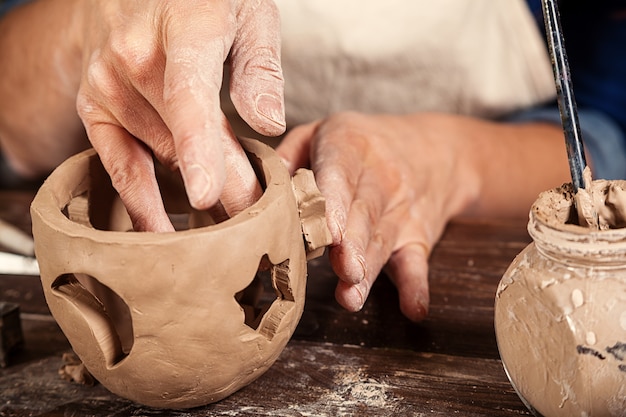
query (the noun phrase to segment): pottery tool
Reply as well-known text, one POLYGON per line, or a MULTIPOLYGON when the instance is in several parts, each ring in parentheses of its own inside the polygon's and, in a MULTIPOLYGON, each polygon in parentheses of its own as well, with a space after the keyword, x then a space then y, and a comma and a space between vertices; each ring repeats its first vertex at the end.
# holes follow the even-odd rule
POLYGON ((22 275, 39 276, 39 267, 36 258, 10 253, 0 251, 0 275, 22 275))
POLYGON ((562 30, 556 0, 542 0, 542 4, 546 33, 556 86, 557 98, 565 139, 570 170, 575 193, 581 188, 585 188, 583 174, 586 164, 576 105, 575 101, 568 62, 565 49, 562 30))
POLYGON ((34 242, 32 237, 15 226, 1 219, 0 220, 0 275, 39 275, 39 270, 37 261, 34 256, 34 242))
POLYGON ((0 246, 7 249, 12 252, 27 256, 34 256, 34 242, 31 236, 30 236, 15 226, 7 222, 0 219, 0 246))

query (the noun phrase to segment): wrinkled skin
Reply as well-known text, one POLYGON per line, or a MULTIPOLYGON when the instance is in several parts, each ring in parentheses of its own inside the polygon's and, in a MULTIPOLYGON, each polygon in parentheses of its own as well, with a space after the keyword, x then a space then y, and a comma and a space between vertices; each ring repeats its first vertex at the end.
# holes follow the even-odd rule
POLYGON ((284 130, 283 78, 280 63, 280 27, 278 11, 272 0, 62 0, 48 1, 38 0, 17 8, 0 21, 0 59, 15 64, 0 70, 0 92, 7 100, 0 108, 0 135, 3 151, 16 172, 26 177, 43 176, 71 154, 85 147, 81 121, 92 145, 97 151, 131 217, 136 231, 173 231, 164 209, 155 178, 153 157, 171 169, 180 169, 191 205, 198 209, 206 209, 217 204, 231 216, 254 202, 261 192, 253 171, 219 107, 224 62, 228 60, 231 75, 230 94, 237 111, 252 128, 264 135, 280 135, 284 130))
POLYGON ((291 171, 303 166, 312 168, 327 205, 327 222, 333 238, 330 250, 330 260, 339 279, 335 294, 338 302, 350 311, 358 311, 364 304, 375 280, 383 269, 398 289, 400 306, 403 314, 413 321, 420 321, 427 314, 429 302, 428 279, 428 258, 449 220, 458 216, 484 215, 503 217, 524 217, 538 192, 567 178, 567 166, 559 127, 540 124, 517 126, 487 122, 460 116, 429 113, 399 116, 338 113, 324 120, 298 127, 290 131, 277 150, 291 171))
POLYGON ((232 52, 232 75, 231 96, 243 119, 263 134, 276 135, 284 131, 282 88, 283 83, 279 57, 279 19, 274 4, 268 1, 145 1, 85 1, 86 14, 83 71, 77 106, 91 142, 99 154, 131 216, 136 229, 156 231, 172 230, 162 205, 153 169, 152 154, 164 165, 181 170, 191 204, 199 210, 214 206, 222 194, 221 204, 231 215, 250 205, 260 196, 261 191, 253 171, 220 109, 219 92, 221 86, 223 63, 232 52))

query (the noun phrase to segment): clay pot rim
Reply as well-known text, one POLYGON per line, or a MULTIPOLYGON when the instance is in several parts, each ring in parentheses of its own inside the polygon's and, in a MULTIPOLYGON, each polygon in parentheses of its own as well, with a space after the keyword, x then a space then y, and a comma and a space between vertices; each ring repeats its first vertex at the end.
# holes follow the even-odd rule
POLYGON ((78 175, 71 175, 73 171, 80 170, 93 158, 97 158, 97 152, 91 148, 74 155, 57 167, 40 188, 31 204, 31 215, 36 215, 50 227, 62 231, 67 236, 84 238, 105 243, 115 243, 148 245, 153 244, 161 245, 210 233, 227 228, 234 228, 244 224, 269 208, 284 197, 283 187, 288 186, 291 193, 291 178, 286 168, 280 159, 269 146, 253 139, 240 138, 242 146, 255 157, 259 168, 264 174, 266 186, 262 195, 256 202, 236 215, 217 224, 170 232, 135 232, 103 230, 89 227, 71 220, 61 212, 72 199, 88 189, 85 178, 78 175), (72 178, 72 180, 64 184, 60 178, 72 178), (84 190, 76 192, 82 186, 84 190))

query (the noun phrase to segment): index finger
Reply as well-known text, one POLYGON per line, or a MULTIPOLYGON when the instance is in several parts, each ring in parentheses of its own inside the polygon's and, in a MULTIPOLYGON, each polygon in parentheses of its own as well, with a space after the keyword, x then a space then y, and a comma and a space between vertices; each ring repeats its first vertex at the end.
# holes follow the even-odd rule
POLYGON ((216 203, 225 181, 224 163, 222 156, 223 152, 221 140, 221 111, 219 107, 219 90, 221 85, 223 54, 223 43, 217 39, 199 48, 195 48, 185 43, 178 45, 185 40, 178 39, 170 44, 167 53, 167 62, 164 77, 164 112, 162 116, 172 134, 175 145, 178 162, 185 184, 191 205, 198 209, 205 209, 216 203))
MULTIPOLYGON (((218 201, 226 180, 224 155, 244 155, 229 128, 224 127, 219 94, 222 81, 224 61, 228 53, 234 31, 234 16, 227 10, 216 10, 214 15, 208 15, 203 18, 191 18, 186 22, 178 20, 165 29, 166 65, 164 76, 163 108, 160 112, 172 134, 175 145, 178 162, 185 184, 191 205, 199 210, 211 207, 218 201)), ((238 164, 238 180, 245 183, 256 182, 256 176, 250 164, 246 161, 238 164)))

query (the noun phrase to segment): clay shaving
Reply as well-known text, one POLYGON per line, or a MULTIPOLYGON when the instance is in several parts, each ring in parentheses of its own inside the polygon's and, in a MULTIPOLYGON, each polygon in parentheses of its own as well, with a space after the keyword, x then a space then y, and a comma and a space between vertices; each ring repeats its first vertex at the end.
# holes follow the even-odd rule
POLYGON ((592 181, 590 167, 586 167, 583 174, 585 185, 584 189, 579 189, 575 197, 579 225, 599 230, 606 230, 626 227, 626 191, 623 183, 605 180, 600 180, 592 181))
POLYGON ((626 180, 592 180, 590 168, 586 167, 583 174, 585 186, 574 193, 572 183, 567 183, 557 188, 546 191, 540 194, 532 208, 535 216, 543 222, 559 229, 564 226, 571 227, 579 226, 586 229, 603 231, 611 229, 626 228, 626 180))
POLYGON ((59 376, 63 379, 67 381, 89 386, 94 386, 97 382, 93 376, 89 372, 76 354, 72 352, 73 353, 64 353, 62 357, 63 365, 58 371, 59 376))

